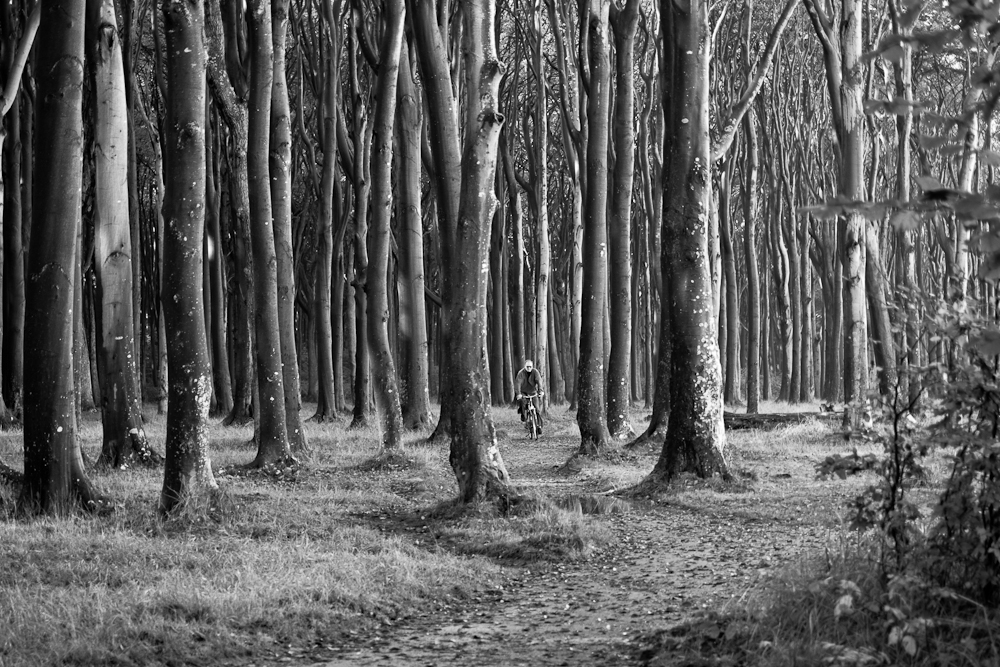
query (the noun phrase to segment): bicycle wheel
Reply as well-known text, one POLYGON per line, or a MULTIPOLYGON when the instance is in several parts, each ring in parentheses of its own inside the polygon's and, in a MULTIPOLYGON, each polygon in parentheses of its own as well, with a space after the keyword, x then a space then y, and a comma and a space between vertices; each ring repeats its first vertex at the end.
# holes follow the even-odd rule
POLYGON ((530 410, 528 416, 528 423, 529 439, 536 440, 538 436, 538 427, 537 414, 534 410, 530 410))

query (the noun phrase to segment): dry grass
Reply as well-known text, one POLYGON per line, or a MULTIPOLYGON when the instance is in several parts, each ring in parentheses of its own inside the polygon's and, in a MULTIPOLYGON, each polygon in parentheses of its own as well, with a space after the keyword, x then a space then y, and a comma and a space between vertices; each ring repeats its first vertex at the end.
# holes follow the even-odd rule
MULTIPOLYGON (((253 459, 252 428, 212 428, 212 457, 223 491, 210 519, 196 512, 163 523, 154 514, 163 470, 91 471, 92 480, 117 503, 114 514, 25 521, 10 514, 16 490, 0 484, 0 512, 7 512, 0 524, 0 665, 140 665, 171 664, 208 665, 322 656, 346 640, 392 619, 454 606, 501 583, 500 567, 486 557, 517 553, 519 558, 547 558, 586 552, 596 534, 580 515, 541 510, 508 522, 486 512, 462 513, 434 524, 443 544, 433 544, 413 522, 426 508, 446 504, 454 494, 454 481, 443 448, 418 446, 415 434, 404 456, 375 458, 379 442, 375 430, 348 431, 343 424, 307 426, 313 460, 283 478, 241 474, 236 467, 253 459)), ((101 436, 97 417, 88 414, 80 432, 89 460, 96 460, 101 436)), ((20 434, 0 435, 0 459, 20 469, 20 434)), ((146 429, 154 447, 162 452, 164 419, 150 414, 146 429)))

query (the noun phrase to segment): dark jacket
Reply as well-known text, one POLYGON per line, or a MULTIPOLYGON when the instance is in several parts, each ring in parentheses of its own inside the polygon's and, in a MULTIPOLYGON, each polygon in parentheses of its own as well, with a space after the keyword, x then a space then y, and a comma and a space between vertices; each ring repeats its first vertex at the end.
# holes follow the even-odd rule
POLYGON ((542 380, 539 372, 537 368, 533 368, 529 374, 524 367, 518 373, 515 380, 515 391, 520 394, 529 395, 541 392, 542 380))

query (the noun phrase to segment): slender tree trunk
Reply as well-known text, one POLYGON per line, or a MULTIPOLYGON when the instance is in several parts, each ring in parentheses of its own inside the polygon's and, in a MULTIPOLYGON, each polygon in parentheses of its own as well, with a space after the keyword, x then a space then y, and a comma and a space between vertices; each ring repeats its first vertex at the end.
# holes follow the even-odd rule
MULTIPOLYGON (((339 202, 335 202, 335 182, 338 171, 337 160, 337 127, 339 72, 335 56, 329 56, 324 64, 324 83, 320 111, 322 115, 322 142, 323 162, 320 184, 320 211, 316 226, 317 257, 314 275, 314 291, 317 340, 317 366, 319 386, 317 406, 313 421, 323 422, 335 419, 338 411, 337 392, 342 385, 344 378, 336 376, 334 358, 342 356, 342 350, 334 349, 335 341, 342 342, 342 331, 336 331, 334 324, 334 310, 339 317, 339 323, 342 328, 342 278, 335 272, 343 249, 335 244, 335 224, 342 240, 344 221, 334 219, 339 209, 339 202), (339 294, 339 301, 334 297, 339 294)), ((339 54, 339 22, 333 18, 333 0, 323 0, 324 16, 332 34, 332 51, 339 54)))
POLYGON ((611 17, 614 30, 616 87, 613 127, 615 154, 611 210, 612 214, 609 226, 610 280, 610 296, 611 352, 608 363, 607 407, 608 427, 611 437, 624 438, 632 436, 634 432, 629 420, 632 346, 632 254, 631 243, 633 183, 635 170, 634 89, 634 45, 639 15, 639 0, 630 0, 621 11, 614 9, 611 17))
POLYGON ((399 450, 402 440, 402 416, 396 368, 389 342, 389 298, 387 281, 391 232, 390 225, 393 207, 392 174, 393 139, 397 97, 396 87, 399 73, 405 9, 404 0, 389 0, 386 7, 386 21, 381 43, 372 138, 372 212, 368 248, 369 261, 366 278, 368 343, 370 348, 372 373, 382 434, 382 447, 386 450, 399 450))
POLYGON ((760 347, 761 329, 760 276, 758 265, 756 241, 756 212, 759 160, 756 121, 754 111, 750 110, 744 117, 743 124, 746 137, 746 162, 744 166, 744 253, 747 278, 747 377, 746 386, 747 414, 755 414, 759 411, 760 391, 760 347))
POLYGON ((209 274, 209 286, 211 298, 210 313, 210 327, 213 379, 217 414, 227 417, 233 410, 233 398, 227 338, 226 282, 220 207, 217 172, 221 144, 218 140, 218 123, 213 129, 210 120, 206 117, 206 127, 211 128, 212 143, 206 142, 206 187, 207 191, 206 214, 206 230, 209 252, 206 258, 209 274))
MULTIPOLYGON (((246 89, 241 69, 234 64, 240 58, 233 58, 231 52, 238 47, 232 41, 227 43, 218 0, 208 0, 205 6, 205 27, 209 82, 229 130, 231 144, 230 167, 228 178, 230 197, 235 291, 228 298, 233 313, 229 323, 231 330, 233 402, 232 412, 224 421, 224 425, 243 425, 251 420, 254 385, 254 360, 252 334, 252 324, 255 318, 253 257, 250 247, 250 199, 247 156, 248 138, 248 110, 242 94, 246 89)), ((236 24, 233 19, 229 36, 233 36, 236 24)), ((227 6, 227 10, 235 10, 234 6, 227 6)))
POLYGON ((273 219, 273 240, 276 258, 277 304, 277 324, 280 340, 280 353, 286 429, 291 451, 296 454, 307 454, 309 449, 301 417, 301 394, 299 372, 299 356, 296 347, 295 316, 296 286, 295 281, 292 230, 292 180, 291 113, 286 76, 286 39, 288 22, 289 0, 272 0, 273 6, 272 22, 273 84, 271 89, 269 170, 273 219))
POLYGON ((128 200, 121 195, 128 190, 128 133, 123 64, 113 0, 90 0, 89 10, 94 40, 91 53, 94 61, 94 111, 95 245, 94 260, 98 302, 95 308, 99 346, 101 381, 101 405, 103 413, 103 444, 100 462, 112 467, 121 468, 135 462, 150 464, 158 460, 149 447, 142 424, 140 384, 133 340, 132 255, 128 200))
MULTIPOLYGON (((845 347, 844 368, 845 401, 853 405, 846 419, 856 428, 861 422, 863 411, 859 405, 867 400, 869 380, 867 290, 866 285, 866 221, 860 212, 855 211, 847 215, 841 226, 841 246, 843 254, 844 280, 845 347)), ((862 0, 844 0, 840 25, 841 61, 843 76, 839 92, 842 111, 843 128, 840 137, 843 158, 840 177, 840 194, 852 200, 861 200, 865 197, 864 176, 865 142, 863 101, 864 83, 862 56, 862 31, 863 5, 862 0)))
POLYGON ((607 291, 607 185, 610 68, 609 14, 610 0, 590 0, 587 9, 587 22, 590 62, 589 66, 591 87, 588 99, 588 121, 590 125, 587 148, 587 193, 584 220, 583 293, 578 382, 578 402, 577 421, 581 434, 580 455, 605 455, 610 442, 606 418, 607 408, 605 393, 605 362, 603 341, 604 307, 607 291))
POLYGON ((287 426, 277 299, 277 263, 268 162, 270 117, 273 77, 271 12, 268 0, 252 0, 247 9, 252 57, 248 114, 247 168, 250 197, 251 246, 254 281, 257 394, 254 417, 258 451, 251 466, 259 467, 291 460, 291 452, 287 426))
MULTIPOLYGON (((464 173, 461 166, 463 157, 460 147, 460 137, 458 120, 459 106, 453 85, 448 45, 445 41, 448 25, 446 21, 439 23, 439 6, 442 15, 447 16, 446 3, 410 0, 407 7, 414 33, 414 41, 419 60, 421 78, 427 98, 428 138, 436 169, 434 183, 442 241, 442 263, 445 274, 455 271, 451 259, 458 227, 460 199, 464 173)), ((452 411, 459 406, 443 400, 437 426, 429 439, 433 441, 452 434, 452 411)), ((456 376, 456 371, 451 367, 452 355, 442 355, 438 376, 450 383, 456 376)), ((452 307, 453 299, 449 291, 452 281, 445 279, 442 283, 441 297, 444 311, 452 307)), ((441 392, 446 394, 446 388, 442 387, 441 392)))
POLYGON ((43 5, 38 35, 37 67, 47 75, 38 79, 37 104, 39 178, 34 193, 34 231, 30 248, 26 294, 25 364, 33 371, 25 376, 24 429, 24 481, 19 504, 43 512, 66 513, 78 502, 91 511, 105 504, 86 476, 78 440, 73 373, 73 304, 78 267, 76 248, 80 217, 83 152, 82 114, 85 0, 50 0, 43 5))
POLYGON ((416 429, 428 426, 431 421, 429 387, 427 321, 425 293, 422 208, 420 183, 421 96, 414 82, 408 54, 404 52, 401 57, 398 90, 397 121, 400 212, 402 219, 401 229, 405 240, 400 255, 400 268, 404 283, 400 296, 406 291, 408 307, 405 314, 401 312, 401 332, 405 338, 407 366, 403 406, 403 421, 407 428, 416 429))
POLYGON ((736 259, 733 238, 730 200, 731 196, 733 165, 732 159, 727 159, 723 165, 724 175, 721 180, 720 203, 720 240, 725 280, 726 341, 725 358, 724 402, 734 405, 740 403, 740 365, 739 342, 740 333, 739 300, 739 287, 736 274, 736 259))

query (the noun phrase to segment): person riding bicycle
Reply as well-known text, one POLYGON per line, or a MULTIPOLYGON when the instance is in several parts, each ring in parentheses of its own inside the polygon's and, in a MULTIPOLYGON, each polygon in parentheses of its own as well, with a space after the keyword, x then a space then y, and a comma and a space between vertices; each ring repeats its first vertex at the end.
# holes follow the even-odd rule
POLYGON ((528 401, 530 400, 534 403, 538 415, 539 429, 541 428, 541 412, 538 404, 532 396, 538 398, 543 395, 541 375, 537 368, 534 368, 532 360, 524 361, 524 366, 518 373, 514 382, 518 403, 518 410, 522 423, 526 418, 528 401))

